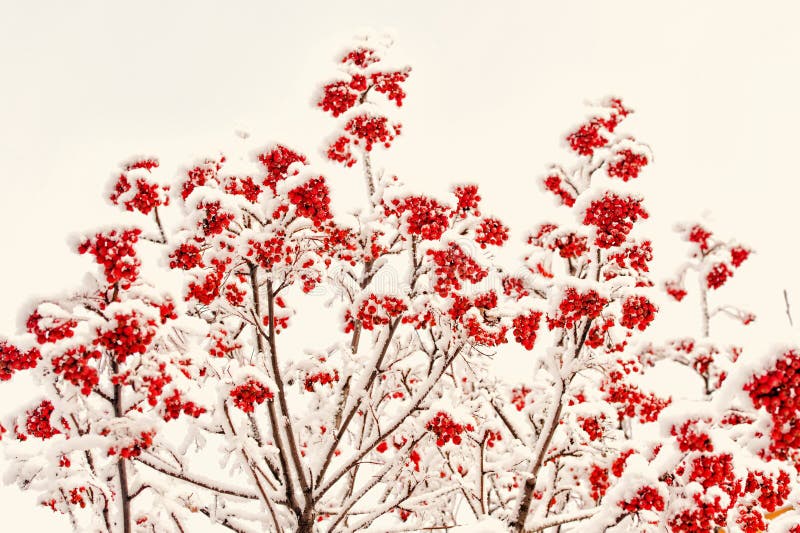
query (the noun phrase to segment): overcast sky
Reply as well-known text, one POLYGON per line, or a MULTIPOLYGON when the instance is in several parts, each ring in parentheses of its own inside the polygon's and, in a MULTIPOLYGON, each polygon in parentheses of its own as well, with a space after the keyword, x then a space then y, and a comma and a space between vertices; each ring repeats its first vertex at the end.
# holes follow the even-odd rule
MULTIPOLYGON (((249 131, 258 142, 283 141, 315 156, 334 123, 311 105, 314 87, 333 73, 333 60, 342 43, 361 28, 394 29, 400 51, 414 68, 402 114, 404 133, 390 153, 375 158, 414 188, 443 195, 453 181, 475 181, 482 186, 487 211, 500 215, 520 239, 553 205, 535 185, 548 163, 568 160, 560 138, 585 115, 584 103, 611 94, 620 96, 638 112, 624 127, 653 148, 656 162, 642 174, 659 268, 666 269, 683 249, 668 231, 673 222, 710 214, 711 228, 749 244, 759 251, 727 294, 754 309, 761 319, 748 334, 763 343, 794 333, 786 328, 782 290, 787 287, 800 317, 797 236, 800 33, 796 30, 800 9, 795 2, 628 2, 447 2, 363 2, 0 2, 0 241, 2 245, 0 331, 13 333, 17 308, 30 297, 64 290, 79 279, 88 261, 69 253, 65 236, 113 221, 114 212, 101 197, 115 164, 133 154, 154 154, 166 170, 237 146, 236 130, 249 131)), ((50 511, 32 509, 31 500, 6 487, 0 490, 0 509, 32 530, 56 531, 50 511)), ((331 167, 328 172, 340 204, 358 195, 352 174, 331 167)), ((3 383, 0 396, 7 405, 22 390, 3 383)))

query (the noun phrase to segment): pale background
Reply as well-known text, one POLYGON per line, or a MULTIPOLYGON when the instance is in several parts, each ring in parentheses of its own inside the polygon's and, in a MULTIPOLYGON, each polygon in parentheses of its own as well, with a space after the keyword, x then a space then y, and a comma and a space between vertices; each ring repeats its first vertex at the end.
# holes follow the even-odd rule
MULTIPOLYGON (((0 332, 14 333, 18 307, 32 296, 58 292, 77 282, 89 261, 68 252, 66 234, 114 221, 115 213, 101 197, 114 165, 133 154, 157 154, 165 171, 238 144, 234 130, 248 130, 257 141, 281 140, 313 156, 334 123, 310 104, 314 87, 333 73, 333 60, 341 44, 360 28, 394 29, 400 50, 414 67, 403 112, 404 133, 392 150, 375 158, 414 188, 444 195, 454 180, 480 183, 486 207, 512 227, 517 241, 553 207, 535 185, 548 163, 568 159, 559 139, 584 116, 583 102, 614 93, 638 111, 623 128, 652 146, 657 160, 641 177, 650 212, 649 233, 656 238, 656 267, 666 276, 684 250, 669 229, 675 220, 696 219, 709 211, 711 227, 753 246, 759 252, 736 276, 736 285, 719 292, 759 314, 759 322, 732 336, 757 349, 797 335, 787 327, 782 291, 787 288, 800 322, 800 281, 797 277, 797 229, 800 66, 800 7, 794 2, 534 2, 245 2, 3 2, 0 6, 0 275, 0 332)), ((35 509, 32 498, 6 486, 0 490, 3 531, 66 531, 66 522, 44 509, 35 509)), ((694 334, 698 330, 691 301, 683 308, 665 304, 657 334, 694 334)), ((362 183, 354 173, 328 168, 337 206, 359 203, 362 183)), ((24 381, 0 385, 2 404, 6 409, 30 392, 24 381)), ((498 358, 498 373, 513 375, 520 352, 498 358)))

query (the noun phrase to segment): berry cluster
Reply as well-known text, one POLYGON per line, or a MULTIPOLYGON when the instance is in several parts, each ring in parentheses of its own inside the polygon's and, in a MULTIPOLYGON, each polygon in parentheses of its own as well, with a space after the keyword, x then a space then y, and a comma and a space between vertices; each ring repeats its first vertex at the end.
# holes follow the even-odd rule
POLYGON ((584 156, 590 156, 594 154, 595 149, 603 147, 608 144, 608 138, 604 137, 600 131, 602 127, 601 123, 597 120, 593 120, 588 123, 581 125, 578 129, 567 136, 567 141, 571 149, 577 153, 584 156))
POLYGON ((329 385, 332 387, 334 382, 338 382, 340 378, 338 372, 335 368, 333 373, 322 371, 308 375, 304 380, 304 387, 307 392, 314 392, 314 384, 329 385))
POLYGON ((562 204, 571 207, 575 204, 576 196, 562 187, 562 179, 558 176, 552 175, 544 178, 543 182, 545 189, 551 192, 560 198, 562 204))
POLYGON ((689 231, 687 237, 689 241, 698 245, 701 251, 705 252, 710 249, 709 240, 713 234, 700 225, 694 225, 689 231))
POLYGON ((329 83, 323 86, 323 95, 317 104, 323 111, 330 112, 336 118, 364 100, 365 93, 372 89, 385 95, 390 101, 394 101, 398 107, 402 106, 402 102, 406 96, 401 84, 407 80, 410 69, 405 69, 400 71, 378 72, 371 74, 368 79, 364 74, 353 74, 348 82, 342 80, 329 83))
POLYGON ((750 424, 754 422, 753 418, 749 416, 743 415, 737 412, 730 412, 723 417, 720 421, 720 426, 733 426, 746 424, 750 424))
POLYGON ((590 494, 593 500, 598 501, 603 497, 610 486, 608 472, 605 468, 593 463, 590 473, 588 477, 590 485, 590 494))
POLYGON ((451 241, 448 248, 441 250, 428 250, 426 254, 431 257, 436 267, 434 271, 435 276, 434 289, 440 296, 445 297, 462 288, 462 282, 478 283, 488 275, 488 271, 484 269, 459 246, 451 241))
POLYGON ((330 201, 329 190, 324 177, 320 176, 309 180, 304 184, 293 189, 288 194, 288 199, 295 207, 295 212, 298 217, 304 217, 310 219, 318 227, 333 217, 330 211, 330 201))
POLYGON ((177 319, 176 307, 174 302, 171 298, 167 297, 161 302, 147 302, 158 310, 161 324, 165 324, 169 320, 173 320, 177 319))
POLYGON ((461 434, 465 431, 473 431, 474 429, 471 424, 464 425, 454 422, 450 415, 440 410, 426 425, 427 430, 433 432, 437 439, 436 444, 440 447, 451 441, 456 445, 460 445, 462 441, 461 434))
POLYGON ((26 328, 28 332, 35 335, 39 344, 55 343, 65 338, 72 338, 74 334, 74 329, 77 325, 76 320, 51 317, 43 317, 36 309, 28 318, 26 322, 26 328))
POLYGON ((523 385, 522 386, 513 388, 511 392, 511 402, 515 407, 518 411, 522 411, 527 404, 527 400, 528 394, 533 390, 523 385))
POLYGON ((719 350, 713 346, 709 346, 702 350, 694 350, 694 346, 690 344, 686 344, 684 349, 678 351, 684 351, 688 360, 689 364, 707 383, 711 384, 711 377, 716 372, 718 376, 718 380, 720 384, 724 379, 725 373, 720 371, 717 362, 718 357, 720 354, 719 350))
POLYGON ((295 163, 307 164, 307 160, 305 156, 292 150, 286 146, 280 145, 276 145, 275 147, 257 156, 258 161, 264 166, 267 172, 267 176, 263 179, 263 184, 269 187, 275 195, 277 184, 287 178, 289 174, 289 167, 295 163))
POLYGON ((70 490, 66 495, 62 489, 59 493, 59 499, 51 498, 40 503, 43 505, 50 508, 54 512, 59 511, 59 502, 64 502, 68 505, 78 505, 83 510, 86 506, 86 501, 82 493, 86 493, 87 496, 90 496, 89 490, 85 487, 78 487, 70 490))
POLYGON ((514 318, 512 324, 514 337, 516 341, 528 350, 532 350, 537 337, 537 333, 542 315, 540 311, 532 311, 514 318))
POLYGON ((466 334, 472 341, 476 345, 491 347, 499 345, 507 342, 506 338, 508 327, 504 325, 498 325, 496 322, 490 323, 484 320, 482 321, 471 315, 466 321, 462 320, 460 321, 465 326, 466 334), (484 326, 489 325, 489 327, 484 326))
MULTIPOLYGON (((28 413, 25 422, 25 430, 26 434, 32 436, 45 440, 49 439, 56 435, 62 433, 51 425, 50 419, 54 409, 52 402, 48 400, 44 400, 38 406, 28 413)), ((25 440, 24 437, 19 440, 25 440)))
POLYGON ((82 345, 75 348, 70 348, 60 355, 53 357, 52 361, 53 369, 56 374, 61 374, 65 380, 80 388, 82 394, 89 395, 94 388, 99 382, 98 370, 91 365, 91 360, 98 360, 102 357, 100 351, 90 349, 82 345))
POLYGON ((497 307, 498 300, 497 295, 493 290, 479 295, 472 299, 458 295, 453 295, 453 305, 447 312, 454 322, 454 331, 457 331, 457 324, 464 326, 466 334, 476 345, 495 346, 506 342, 507 326, 503 325, 497 317, 490 316, 487 312, 497 307), (474 308, 478 313, 467 313, 474 308))
POLYGON ((375 144, 382 144, 387 148, 391 147, 391 142, 400 134, 401 128, 401 123, 390 123, 386 117, 367 114, 361 114, 351 119, 346 123, 344 128, 351 136, 351 142, 355 145, 363 146, 366 151, 370 152, 375 144))
POLYGON ((340 163, 349 168, 353 166, 357 161, 351 149, 350 138, 346 136, 340 136, 327 148, 326 155, 332 161, 340 163))
MULTIPOLYGON (((557 224, 545 223, 540 225, 536 233, 530 234, 527 239, 527 244, 539 247, 545 247, 548 240, 558 228, 557 224)), ((549 249, 555 249, 554 247, 549 249)))
POLYGON ((364 47, 360 47, 350 51, 342 57, 341 63, 345 64, 349 63, 359 68, 365 68, 374 63, 380 61, 380 58, 374 50, 364 47))
POLYGON ((149 172, 151 172, 153 168, 157 168, 160 164, 156 158, 148 158, 146 159, 137 159, 124 165, 124 171, 130 171, 138 169, 143 169, 149 172))
POLYGON ((476 185, 456 186, 453 191, 457 201, 456 211, 461 218, 466 217, 469 212, 475 216, 480 216, 480 212, 478 211, 481 198, 478 192, 478 188, 476 185))
POLYGON ((394 101, 397 106, 401 107, 406 94, 401 85, 408 77, 410 72, 410 68, 406 68, 400 71, 382 72, 375 73, 371 75, 371 79, 374 90, 385 95, 389 101, 394 101))
POLYGON ((731 261, 732 265, 737 268, 748 258, 751 253, 751 251, 741 246, 735 246, 730 249, 731 261))
POLYGON ((637 385, 620 380, 616 380, 612 377, 609 382, 603 384, 600 389, 606 393, 605 399, 609 403, 616 406, 619 420, 637 417, 641 423, 656 421, 661 411, 671 403, 671 399, 662 399, 652 393, 644 393, 637 385))
POLYGON ((234 214, 226 211, 222 208, 220 202, 216 201, 212 202, 202 202, 198 204, 198 209, 202 209, 206 212, 200 222, 200 228, 205 236, 221 235, 227 229, 235 218, 234 214))
POLYGON ((250 202, 252 203, 256 203, 263 189, 254 181, 252 177, 248 176, 243 178, 231 176, 226 178, 224 189, 227 193, 235 195, 242 196, 250 202))
POLYGON ((241 344, 230 338, 227 330, 220 328, 210 332, 208 336, 211 344, 208 351, 210 355, 214 357, 229 357, 236 349, 243 348, 241 344))
POLYGON ((120 457, 127 459, 134 458, 140 456, 142 452, 152 446, 155 433, 155 431, 146 431, 140 433, 138 437, 133 438, 131 443, 118 449, 114 447, 109 448, 107 453, 110 457, 118 453, 120 457))
POLYGON ((138 211, 143 214, 147 215, 154 209, 160 206, 169 204, 168 188, 160 186, 159 184, 150 182, 144 178, 137 178, 133 185, 129 182, 127 174, 121 174, 115 184, 112 192, 109 197, 110 201, 115 205, 121 205, 128 211, 138 211))
MULTIPOLYGON (((685 239, 697 246, 691 250, 692 267, 701 272, 701 280, 705 289, 715 290, 723 287, 734 274, 734 269, 739 268, 749 257, 752 252, 748 249, 740 245, 735 245, 712 238, 712 233, 701 225, 697 224, 687 227, 678 227, 685 239)), ((683 269, 677 280, 670 280, 665 283, 665 291, 676 300, 680 301, 686 296, 687 292, 684 286, 684 277, 687 269, 683 269)), ((755 315, 734 307, 729 306, 721 309, 729 316, 740 321, 746 325, 755 320, 755 315)))
POLYGON ((642 168, 648 164, 648 159, 644 154, 636 153, 629 149, 623 149, 616 153, 613 161, 608 164, 607 169, 608 176, 619 178, 626 182, 631 179, 637 178, 642 168))
POLYGON ((682 462, 666 479, 667 483, 676 488, 681 478, 687 485, 687 502, 691 504, 669 518, 670 529, 680 533, 696 533, 707 532, 716 526, 725 525, 727 513, 735 506, 742 491, 741 481, 736 478, 733 466, 733 456, 727 453, 718 455, 712 454, 690 455, 688 462, 682 462))
POLYGON ((349 81, 338 81, 327 84, 323 87, 323 93, 321 98, 316 105, 326 112, 330 111, 335 118, 347 111, 355 105, 359 99, 360 94, 365 90, 365 78, 360 75, 356 75, 349 81))
POLYGON ((724 285, 728 279, 733 275, 733 271, 724 263, 715 263, 706 274, 706 284, 709 289, 717 289, 724 285))
POLYGON ((484 249, 489 245, 501 246, 508 238, 508 228, 503 225, 501 221, 495 218, 485 218, 476 229, 475 241, 484 249))
POLYGON ((624 472, 626 465, 627 460, 630 456, 634 454, 634 449, 628 449, 620 453, 620 454, 612 463, 611 470, 612 474, 617 477, 621 477, 624 472))
POLYGON ((264 385, 252 378, 244 383, 233 388, 230 393, 230 396, 233 400, 235 406, 245 412, 254 412, 256 404, 261 404, 265 401, 274 399, 274 394, 264 385))
POLYGON ((599 417, 578 417, 577 420, 582 430, 588 434, 590 441, 600 440, 603 436, 604 432, 601 422, 606 417, 602 415, 599 417))
POLYGON ((417 313, 407 313, 402 316, 401 321, 402 324, 411 324, 414 329, 424 329, 435 326, 437 322, 435 313, 429 303, 424 306, 424 308, 417 313))
POLYGON ((606 104, 610 111, 608 118, 600 117, 594 117, 587 123, 582 125, 574 132, 567 136, 567 141, 571 149, 577 153, 584 156, 590 156, 594 154, 595 149, 603 147, 608 144, 608 139, 602 135, 601 129, 605 129, 609 132, 613 132, 620 121, 630 113, 631 111, 624 107, 620 99, 610 99, 606 104))
POLYGON ((640 487, 635 496, 627 500, 620 501, 618 505, 625 511, 629 513, 635 513, 644 510, 648 510, 663 511, 665 507, 665 502, 663 497, 655 487, 649 486, 640 487))
MULTIPOLYGON (((375 51, 367 48, 358 48, 345 55, 342 62, 348 66, 349 78, 325 84, 318 106, 336 117, 365 102, 370 90, 385 95, 387 99, 401 107, 406 94, 402 86, 409 76, 410 68, 390 71, 364 72, 365 67, 381 60, 375 51)), ((368 153, 377 142, 388 148, 396 136, 400 134, 402 124, 390 123, 386 117, 368 112, 361 111, 346 122, 344 126, 345 135, 339 135, 327 149, 327 155, 330 160, 338 162, 350 167, 357 162, 352 150, 352 146, 362 146, 368 153)))
POLYGON ((729 495, 728 508, 732 507, 735 502, 740 490, 740 485, 734 470, 733 457, 729 452, 722 454, 705 454, 696 456, 690 461, 689 480, 701 484, 705 490, 713 487, 723 491, 729 495))
POLYGON ((789 474, 781 469, 778 475, 774 477, 765 472, 754 471, 749 471, 744 483, 743 490, 743 494, 751 496, 757 495, 758 504, 768 512, 772 512, 785 503, 791 492, 790 479, 789 474))
POLYGON ((284 264, 289 265, 295 260, 297 249, 286 242, 284 233, 281 231, 274 236, 263 240, 256 240, 252 239, 248 240, 248 248, 245 255, 252 258, 259 266, 268 271, 272 270, 276 266, 284 264))
POLYGON ((326 255, 324 260, 327 267, 329 266, 333 258, 337 258, 354 266, 358 263, 357 258, 361 257, 364 262, 369 262, 383 255, 388 250, 378 242, 384 232, 376 232, 371 235, 369 247, 363 246, 351 228, 338 226, 335 222, 329 221, 323 228, 321 247, 326 255))
POLYGON ((129 313, 119 313, 114 316, 114 321, 107 323, 107 329, 97 329, 97 338, 92 342, 104 348, 115 357, 118 362, 124 363, 127 357, 137 354, 144 354, 155 337, 157 326, 155 320, 143 316, 135 312, 129 313))
MULTIPOLYGON (((585 345, 591 348, 599 348, 605 343, 608 332, 615 324, 615 319, 610 317, 608 318, 604 317, 603 320, 599 320, 594 323, 589 331, 585 341, 585 345)), ((612 345, 610 351, 620 351, 625 347, 625 342, 620 345, 612 345)))
POLYGON ((166 297, 162 302, 155 302, 149 301, 148 303, 158 310, 161 324, 165 324, 169 320, 175 320, 179 316, 177 316, 175 304, 170 297, 166 297))
POLYGON ((671 427, 671 435, 676 436, 680 451, 685 452, 693 451, 706 452, 711 452, 715 449, 708 434, 700 428, 700 420, 689 420, 678 426, 671 427))
POLYGON ((203 266, 201 249, 196 245, 191 243, 182 243, 169 254, 169 265, 171 269, 176 269, 189 270, 196 267, 203 266))
POLYGON ((120 283, 121 288, 126 289, 138 278, 141 262, 136 256, 135 246, 142 230, 136 229, 122 231, 112 230, 107 233, 98 233, 92 238, 86 239, 79 245, 78 250, 79 254, 89 253, 94 256, 97 263, 103 267, 105 278, 109 285, 120 283))
POLYGON ((219 297, 221 284, 226 271, 225 264, 219 263, 215 258, 213 267, 202 275, 198 276, 199 281, 189 281, 186 300, 195 300, 204 305, 209 305, 219 297))
MULTIPOLYGON (((145 391, 147 401, 150 406, 156 406, 165 386, 172 382, 172 377, 166 373, 166 364, 163 362, 159 362, 157 368, 148 369, 147 371, 139 370, 141 384, 140 388, 145 391)), ((130 375, 130 370, 112 378, 112 382, 116 384, 129 384, 128 379, 130 375)))
POLYGON ((524 297, 530 295, 530 291, 526 287, 524 280, 520 277, 506 276, 502 278, 503 293, 507 296, 514 297, 517 301, 524 297))
POLYGON ((643 332, 654 319, 658 308, 644 296, 629 296, 622 302, 622 316, 620 319, 620 325, 629 329, 637 329, 643 332))
MULTIPOLYGON (((320 274, 315 272, 305 272, 300 275, 300 280, 302 284, 301 288, 304 293, 308 294, 320 283, 322 279, 320 274)), ((313 260, 308 260, 301 268, 307 268, 313 265, 313 260)))
POLYGON ((698 501, 694 502, 696 507, 681 510, 670 518, 668 523, 669 531, 676 533, 707 533, 714 530, 719 525, 725 523, 725 514, 718 511, 718 506, 713 504, 709 505, 703 502, 698 497, 698 501))
POLYGON ((783 354, 771 369, 761 374, 754 376, 744 387, 756 408, 763 408, 770 414, 772 421, 770 452, 780 459, 785 459, 790 452, 800 447, 800 425, 797 418, 797 413, 800 409, 800 354, 793 349, 783 354))
POLYGON ((767 530, 767 525, 762 514, 757 510, 750 508, 740 508, 736 522, 741 528, 743 533, 758 533, 767 530))
POLYGON ((345 333, 352 332, 355 327, 356 322, 360 323, 363 328, 367 330, 373 330, 376 326, 380 326, 389 324, 393 318, 400 316, 403 312, 407 310, 407 306, 401 299, 388 296, 379 296, 372 294, 361 303, 354 317, 349 309, 345 316, 345 333))
POLYGON ((616 194, 607 192, 602 199, 596 200, 591 203, 585 213, 583 224, 596 226, 595 244, 602 248, 609 248, 613 246, 620 246, 626 239, 636 221, 640 218, 646 219, 650 215, 641 207, 641 199, 630 196, 626 197, 621 197, 616 194))
POLYGON ((18 349, 17 347, 4 341, 0 341, 0 380, 5 381, 10 380, 14 372, 28 369, 35 368, 41 355, 37 348, 32 348, 26 351, 18 349))
POLYGON ((161 324, 165 324, 169 320, 174 320, 178 318, 175 304, 171 297, 167 296, 161 301, 148 301, 145 297, 144 301, 158 310, 161 324))
POLYGON ((203 186, 210 181, 216 180, 218 172, 225 161, 224 156, 218 161, 208 159, 188 170, 186 180, 182 183, 181 196, 184 201, 189 197, 196 187, 203 186))
POLYGON ((565 234, 555 237, 549 247, 552 250, 558 250, 560 257, 567 259, 574 259, 580 257, 588 251, 587 241, 587 237, 579 235, 573 231, 565 234))
POLYGON ((185 401, 183 400, 179 391, 175 390, 172 395, 164 398, 164 413, 163 417, 165 421, 168 421, 179 418, 180 414, 183 413, 193 418, 197 418, 207 410, 191 401, 185 401))
POLYGON ((687 295, 687 292, 683 286, 679 281, 670 280, 665 282, 664 287, 667 293, 674 299, 679 302, 687 295))
POLYGON ((581 294, 574 287, 569 287, 564 291, 564 295, 559 305, 559 311, 556 317, 547 316, 548 328, 551 330, 558 328, 570 329, 583 318, 590 320, 597 318, 608 303, 608 300, 599 296, 597 292, 591 289, 581 294))
POLYGON ((81 486, 76 488, 70 489, 69 494, 69 500, 68 500, 71 505, 77 505, 81 508, 86 508, 86 501, 84 495, 84 493, 86 497, 90 497, 90 491, 85 487, 81 486))
POLYGON ((405 216, 406 230, 410 235, 418 235, 424 240, 438 240, 449 226, 452 213, 451 209, 432 198, 424 196, 409 196, 402 199, 395 198, 391 200, 391 207, 386 206, 385 211, 387 215, 405 216))
POLYGON ((614 261, 620 268, 624 269, 628 268, 638 272, 649 272, 649 267, 648 263, 653 259, 652 241, 646 240, 639 243, 634 243, 629 246, 624 247, 608 256, 609 261, 614 261))

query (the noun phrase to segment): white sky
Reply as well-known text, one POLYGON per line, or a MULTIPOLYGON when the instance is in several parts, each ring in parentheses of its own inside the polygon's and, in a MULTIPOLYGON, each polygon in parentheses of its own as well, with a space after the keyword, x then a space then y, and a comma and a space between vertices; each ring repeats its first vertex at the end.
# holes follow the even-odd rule
MULTIPOLYGON (((382 2, 363 2, 43 2, 0 2, 0 244, 3 250, 1 285, 0 331, 13 333, 17 308, 29 297, 61 291, 78 280, 88 261, 68 253, 66 234, 113 221, 115 213, 100 196, 114 166, 134 153, 158 155, 165 170, 237 144, 234 129, 247 129, 257 141, 281 140, 313 155, 333 128, 333 121, 309 105, 316 84, 332 74, 339 45, 360 28, 395 29, 400 49, 414 67, 402 116, 405 131, 392 150, 375 158, 413 187, 443 195, 454 180, 480 183, 486 208, 512 226, 518 239, 553 207, 535 185, 548 163, 568 160, 559 139, 584 116, 583 102, 615 93, 638 112, 623 128, 652 146, 657 161, 644 172, 641 184, 648 196, 658 265, 672 265, 682 250, 668 230, 673 221, 712 212, 712 228, 752 245, 759 253, 737 276, 738 284, 727 293, 758 313, 761 320, 746 333, 761 344, 787 334, 781 290, 788 287, 800 322, 800 281, 797 276, 797 168, 800 80, 800 4, 789 2, 618 2, 382 2)), ((12 488, 0 489, 0 509, 31 530, 58 531, 50 511, 32 509, 31 501, 12 488)), ((328 173, 340 204, 357 199, 362 184, 355 175, 332 167, 328 173)), ((0 396, 8 405, 20 395, 20 386, 2 384, 0 396)), ((667 329, 691 323, 691 314, 676 312, 667 329)))

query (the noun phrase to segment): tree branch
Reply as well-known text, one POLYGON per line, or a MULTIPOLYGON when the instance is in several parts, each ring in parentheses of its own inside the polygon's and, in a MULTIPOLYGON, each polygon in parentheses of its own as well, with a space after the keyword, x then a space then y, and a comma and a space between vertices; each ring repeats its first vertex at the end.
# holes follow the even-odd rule
POLYGON ((599 507, 594 508, 548 517, 537 524, 531 529, 526 529, 524 533, 535 533, 542 532, 550 528, 567 524, 584 520, 591 517, 599 511, 599 507))
POLYGON ((183 481, 192 485, 206 489, 215 493, 251 500, 258 500, 260 496, 255 492, 251 492, 243 488, 227 486, 216 481, 209 480, 181 471, 171 471, 157 465, 141 456, 134 459, 139 463, 143 464, 156 471, 176 479, 183 481))

